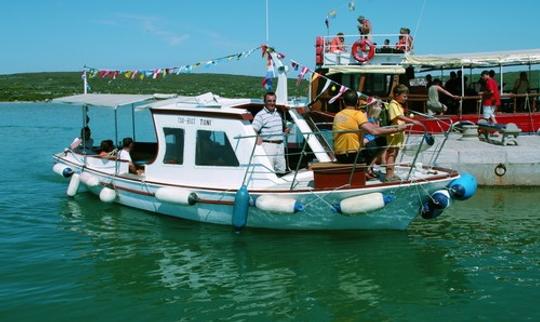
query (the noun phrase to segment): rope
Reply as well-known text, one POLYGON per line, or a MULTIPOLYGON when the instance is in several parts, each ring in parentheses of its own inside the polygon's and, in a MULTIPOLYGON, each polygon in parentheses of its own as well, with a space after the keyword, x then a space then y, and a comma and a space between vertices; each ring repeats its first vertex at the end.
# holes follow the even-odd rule
POLYGON ((422 20, 426 3, 426 0, 424 0, 422 6, 419 17, 417 21, 414 33, 414 35, 417 41, 418 36, 417 34, 420 24, 421 20, 422 20))

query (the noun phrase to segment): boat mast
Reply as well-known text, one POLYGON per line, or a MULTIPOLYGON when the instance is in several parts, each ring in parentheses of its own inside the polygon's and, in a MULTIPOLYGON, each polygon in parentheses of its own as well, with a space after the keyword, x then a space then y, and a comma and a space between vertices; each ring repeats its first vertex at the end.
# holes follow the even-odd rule
POLYGON ((83 92, 86 96, 87 92, 88 85, 87 80, 87 75, 86 66, 83 72, 82 78, 83 78, 83 92))
POLYGON ((268 46, 269 42, 269 8, 268 1, 270 0, 265 0, 265 12, 266 18, 265 17, 266 30, 266 43, 268 46))

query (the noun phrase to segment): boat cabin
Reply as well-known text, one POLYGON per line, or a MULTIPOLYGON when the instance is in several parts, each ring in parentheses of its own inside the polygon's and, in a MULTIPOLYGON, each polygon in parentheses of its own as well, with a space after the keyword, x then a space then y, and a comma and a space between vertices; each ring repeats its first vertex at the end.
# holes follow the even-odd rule
MULTIPOLYGON (((114 107, 116 116, 116 109, 126 105, 137 111, 149 111, 155 132, 156 142, 144 142, 136 141, 130 154, 132 159, 143 171, 139 175, 129 172, 129 161, 98 156, 99 148, 94 147, 95 154, 73 154, 74 158, 83 158, 88 166, 105 172, 127 177, 137 177, 148 182, 157 182, 174 185, 181 177, 183 184, 190 186, 211 187, 222 189, 236 189, 245 182, 249 187, 256 188, 280 185, 289 186, 293 173, 282 177, 277 176, 264 149, 256 143, 257 136, 251 124, 255 114, 263 108, 263 100, 223 98, 210 93, 194 97, 178 96, 162 100, 148 95, 141 95, 139 100, 122 100, 122 95, 109 95, 110 102, 103 98, 103 94, 88 94, 62 98, 57 100, 64 103, 77 103, 84 102, 83 110, 87 111, 89 106, 99 106, 114 107)), ((317 160, 326 162, 333 159, 330 148, 320 135, 315 134, 307 121, 302 117, 303 109, 299 106, 277 106, 284 120, 288 119, 295 124, 295 131, 285 138, 289 152, 303 149, 304 160, 299 160, 303 167, 309 162, 317 160)), ((289 158, 289 168, 295 168, 299 156, 289 158)), ((295 180, 302 180, 302 173, 296 173, 295 180)), ((115 141, 119 142, 121 138, 116 136, 115 141)), ((115 119, 115 128, 119 121, 115 119)))

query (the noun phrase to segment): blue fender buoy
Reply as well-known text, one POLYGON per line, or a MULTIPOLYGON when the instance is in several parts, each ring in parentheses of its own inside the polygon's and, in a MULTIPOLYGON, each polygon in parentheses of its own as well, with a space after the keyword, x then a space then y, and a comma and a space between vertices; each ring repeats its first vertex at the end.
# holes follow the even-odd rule
POLYGON ((68 167, 67 167, 63 169, 62 174, 63 177, 67 178, 71 177, 74 173, 74 170, 68 167))
POLYGON ((432 134, 430 133, 425 133, 424 135, 424 139, 425 143, 429 146, 433 146, 435 142, 435 140, 432 134))
POLYGON ((246 185, 242 185, 240 189, 236 193, 233 207, 232 224, 237 232, 246 226, 249 207, 249 203, 250 197, 246 185))
POLYGON ((433 193, 423 204, 421 208, 421 214, 422 218, 427 219, 433 219, 441 215, 444 209, 448 208, 450 205, 450 194, 445 190, 438 190, 433 193))
POLYGON ((470 198, 476 193, 477 189, 477 183, 476 178, 472 175, 468 173, 462 173, 459 178, 452 181, 448 186, 451 195, 454 199, 461 200, 465 200, 470 198))

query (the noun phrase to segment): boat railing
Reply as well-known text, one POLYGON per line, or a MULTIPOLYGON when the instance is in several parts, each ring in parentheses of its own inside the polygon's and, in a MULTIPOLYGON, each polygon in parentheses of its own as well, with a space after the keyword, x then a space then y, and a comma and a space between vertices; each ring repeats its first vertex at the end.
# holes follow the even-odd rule
MULTIPOLYGON (((364 39, 368 40, 370 44, 374 46, 374 55, 369 64, 379 64, 386 65, 393 64, 397 65, 401 64, 404 54, 411 52, 412 40, 410 36, 399 34, 376 34, 364 35, 355 34, 351 35, 342 35, 343 41, 342 46, 337 46, 331 42, 337 35, 320 37, 316 46, 317 53, 321 55, 322 59, 316 64, 325 66, 340 65, 356 65, 361 63, 354 59, 353 50, 354 44, 364 39), (403 42, 400 42, 400 38, 407 37, 410 39, 410 46, 403 46, 403 42)), ((365 48, 366 52, 371 48, 365 48)))
MULTIPOLYGON (((520 94, 509 93, 501 95, 501 106, 498 111, 504 113, 521 113, 537 112, 537 106, 540 100, 540 93, 530 93, 520 94)), ((481 114, 481 109, 482 95, 465 95, 460 97, 460 100, 448 101, 447 107, 451 110, 447 111, 447 114, 455 114, 459 115, 464 114, 481 114)), ((416 94, 412 93, 408 95, 409 108, 419 112, 428 113, 427 102, 428 98, 427 94, 416 94)))
MULTIPOLYGON (((316 158, 318 153, 329 153, 328 151, 320 152, 315 152, 308 149, 308 143, 310 136, 322 136, 333 135, 339 133, 356 133, 360 134, 363 130, 330 131, 325 130, 306 133, 298 132, 304 138, 301 143, 297 144, 296 149, 291 149, 285 145, 284 153, 269 154, 265 152, 264 154, 256 154, 257 139, 267 137, 273 137, 280 136, 275 134, 269 135, 250 135, 236 136, 234 140, 251 139, 256 139, 251 151, 246 168, 243 180, 244 185, 251 174, 255 173, 255 168, 262 165, 253 163, 257 157, 265 157, 284 156, 287 161, 288 170, 293 173, 289 186, 289 190, 292 191, 298 185, 302 183, 307 186, 308 182, 302 182, 298 178, 300 171, 306 168, 302 166, 306 164, 309 169, 309 164, 318 163, 318 161, 313 159, 307 160, 310 156, 316 158), (296 160, 296 162, 290 161, 291 160, 296 160)), ((410 170, 404 180, 409 180, 415 165, 421 153, 425 151, 429 142, 426 142, 430 134, 426 131, 420 131, 412 129, 406 130, 407 140, 402 148, 402 155, 412 153, 412 159, 410 163, 410 170), (408 139, 414 136, 420 137, 413 142, 408 139)), ((348 184, 342 186, 337 189, 350 187, 356 170, 367 171, 371 165, 364 164, 356 161, 348 166, 351 167, 348 184)), ((432 156, 429 162, 423 165, 428 167, 433 166, 448 137, 447 133, 441 142, 438 142, 432 152, 432 156)), ((282 133, 283 140, 286 144, 289 133, 282 133)), ((275 171, 266 167, 264 169, 270 173, 275 171)), ((334 152, 332 149, 331 153, 333 161, 334 152)), ((390 146, 384 146, 383 150, 390 146)), ((340 165, 336 163, 336 166, 340 165)))

